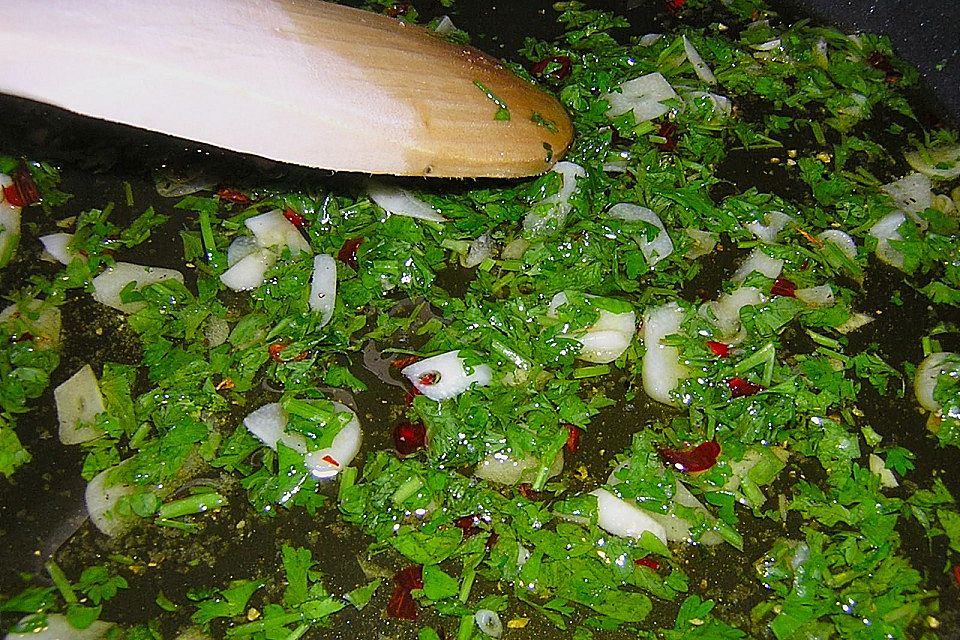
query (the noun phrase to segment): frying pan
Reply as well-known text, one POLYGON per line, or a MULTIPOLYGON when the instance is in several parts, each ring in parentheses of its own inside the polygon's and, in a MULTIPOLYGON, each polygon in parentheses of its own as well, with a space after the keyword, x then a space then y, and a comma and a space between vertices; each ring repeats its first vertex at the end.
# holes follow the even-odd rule
MULTIPOLYGON (((140 558, 157 558, 177 567, 169 572, 142 566, 128 576, 132 588, 121 592, 110 604, 108 618, 122 623, 139 621, 145 611, 156 612, 156 592, 181 593, 193 584, 224 585, 232 578, 253 576, 275 552, 280 539, 315 548, 331 547, 337 551, 320 556, 320 568, 334 581, 352 587, 365 581, 357 562, 343 561, 363 552, 369 542, 362 535, 337 528, 331 513, 310 521, 303 514, 289 513, 239 529, 236 523, 245 517, 240 506, 209 528, 203 541, 187 539, 181 555, 207 559, 215 549, 231 550, 202 570, 163 556, 170 549, 161 539, 137 533, 132 546, 105 545, 84 523, 79 453, 59 446, 48 425, 55 424, 50 393, 39 401, 23 440, 37 460, 50 460, 50 465, 28 464, 10 481, 0 481, 0 594, 13 594, 22 586, 16 573, 26 571, 43 574, 42 563, 70 540, 70 548, 102 556, 133 547, 140 550, 140 558)), ((77 196, 70 206, 79 211, 117 200, 117 215, 133 214, 152 204, 164 211, 172 202, 156 195, 151 171, 161 165, 210 171, 224 180, 272 182, 291 185, 322 181, 330 185, 349 184, 353 176, 339 176, 272 163, 84 119, 19 100, 0 98, 0 152, 51 160, 64 166, 65 190, 77 196), (135 195, 136 210, 122 205, 123 183, 129 183, 135 195)), ((852 30, 863 29, 888 33, 901 54, 919 65, 929 88, 931 115, 960 122, 960 71, 955 34, 960 33, 960 4, 950 0, 847 2, 785 0, 772 6, 792 18, 808 15, 852 30)), ((559 32, 549 2, 461 2, 453 15, 457 25, 474 35, 476 45, 494 55, 511 58, 526 36, 547 38, 559 32)), ((63 324, 71 328, 60 368, 52 380, 54 386, 88 359, 134 362, 137 354, 124 343, 121 322, 103 317, 91 318, 67 304, 63 324)), ((900 316, 879 320, 868 335, 880 339, 897 334, 894 362, 919 361, 916 345, 934 323, 944 320, 958 321, 957 315, 931 315, 924 300, 908 293, 900 316)), ((366 613, 344 612, 337 626, 310 637, 347 638, 411 634, 405 624, 381 619, 376 601, 366 613)), ((628 16, 635 34, 665 30, 672 22, 658 1, 598 0, 589 4, 628 16)), ((918 453, 918 474, 940 473, 957 496, 956 451, 935 451, 928 440, 908 443, 918 453)), ((933 576, 942 574, 942 567, 918 531, 914 539, 905 536, 905 548, 933 576)), ((960 636, 955 603, 947 602, 957 591, 944 580, 934 581, 947 608, 943 615, 942 637, 960 636)), ((895 424, 917 424, 916 412, 877 399, 875 420, 895 424)), ((165 267, 179 246, 156 238, 141 249, 143 261, 165 267)), ((7 292, 19 287, 25 272, 9 268, 0 273, 0 291, 7 292)), ((423 17, 447 12, 439 3, 416 3, 423 17)), ((56 556, 71 575, 77 575, 83 564, 66 556, 56 556)), ((375 406, 388 395, 374 389, 363 401, 375 406)), ((888 273, 875 283, 882 292, 897 284, 888 273)), ((710 577, 710 569, 691 567, 691 580, 710 577)), ((0 618, 0 630, 13 621, 0 618)))

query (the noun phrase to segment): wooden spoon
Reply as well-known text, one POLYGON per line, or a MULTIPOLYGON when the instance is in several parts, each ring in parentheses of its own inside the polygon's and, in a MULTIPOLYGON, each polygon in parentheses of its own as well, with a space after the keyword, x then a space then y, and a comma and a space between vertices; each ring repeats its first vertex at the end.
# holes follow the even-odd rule
POLYGON ((542 173, 564 154, 572 138, 571 121, 557 100, 504 68, 498 61, 470 47, 451 44, 421 28, 380 15, 314 0, 82 0, 0 0, 0 92, 40 101, 87 115, 277 160, 328 169, 383 174, 459 177, 514 177, 542 173))

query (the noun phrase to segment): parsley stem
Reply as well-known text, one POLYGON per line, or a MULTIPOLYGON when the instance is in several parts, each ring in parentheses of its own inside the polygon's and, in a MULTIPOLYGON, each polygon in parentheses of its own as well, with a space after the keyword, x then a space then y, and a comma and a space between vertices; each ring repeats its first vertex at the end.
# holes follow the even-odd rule
POLYGON ((63 571, 55 561, 51 560, 44 565, 55 585, 58 589, 67 604, 78 604, 78 599, 69 580, 63 571))
POLYGON ((164 504, 159 508, 158 517, 162 519, 170 519, 180 517, 186 515, 199 514, 210 510, 218 508, 228 503, 226 498, 219 493, 211 491, 193 495, 164 504))
MULTIPOLYGON (((741 375, 754 368, 762 364, 766 365, 774 362, 776 353, 775 345, 770 342, 746 358, 740 361, 733 369, 734 375, 741 375)), ((763 378, 767 378, 767 373, 765 370, 763 378)), ((769 380, 764 379, 765 384, 769 384, 769 380)))
POLYGON ((607 365, 594 365, 596 366, 580 367, 573 371, 573 379, 581 379, 591 377, 596 377, 605 375, 610 372, 610 367, 607 365))
POLYGON ((203 208, 199 208, 198 215, 198 219, 203 243, 207 260, 210 261, 216 249, 216 244, 211 224, 209 212, 203 208))
POLYGON ((459 598, 462 603, 466 603, 469 598, 470 593, 472 589, 472 586, 476 576, 476 571, 473 569, 463 570, 463 578, 460 589, 459 598))
POLYGON ((409 498, 416 494, 424 485, 423 480, 417 476, 413 476, 407 480, 395 491, 391 497, 391 501, 395 504, 399 505, 409 498))
POLYGON ((303 636, 310 628, 311 625, 304 623, 299 626, 292 632, 287 636, 285 640, 297 640, 303 636))
POLYGON ((472 637, 474 625, 474 616, 469 614, 461 617, 460 623, 457 635, 457 640, 470 640, 472 637))

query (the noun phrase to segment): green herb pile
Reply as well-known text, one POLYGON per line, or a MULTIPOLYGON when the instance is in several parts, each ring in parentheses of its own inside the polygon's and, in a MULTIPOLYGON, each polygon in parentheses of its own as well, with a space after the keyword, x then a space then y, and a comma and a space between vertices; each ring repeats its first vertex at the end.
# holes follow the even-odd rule
MULTIPOLYGON (((804 22, 788 27, 758 1, 672 3, 677 33, 653 38, 626 35, 627 20, 571 1, 556 5, 565 34, 553 42, 527 41, 519 70, 558 95, 573 117, 577 134, 566 159, 584 169, 566 207, 555 204, 565 180, 558 172, 515 183, 402 183, 448 220, 441 224, 387 214, 358 188, 317 184, 295 192, 244 184, 242 192, 197 193, 122 225, 109 207, 81 212, 69 227, 75 259, 63 270, 44 265, 7 296, 12 302, 57 306, 86 297, 95 274, 157 233, 180 232, 186 285, 170 281, 122 293, 142 308, 125 316, 121 332, 142 350, 139 363, 94 362, 107 407, 95 424, 104 434, 83 446, 85 480, 112 467, 108 481, 134 487, 115 508, 135 531, 160 526, 172 548, 204 536, 217 520, 234 518, 253 529, 279 519, 353 526, 366 536, 368 561, 391 568, 358 584, 339 585, 316 567, 330 549, 317 536, 284 545, 233 581, 156 594, 156 608, 107 636, 162 639, 195 624, 191 637, 332 638, 347 610, 394 617, 389 628, 401 637, 481 639, 474 612, 498 611, 506 638, 933 638, 958 631, 960 514, 948 480, 931 473, 916 451, 956 460, 960 443, 960 366, 945 366, 934 393, 941 410, 924 414, 910 389, 914 369, 927 354, 957 347, 960 298, 960 191, 948 160, 935 164, 932 205, 906 218, 889 244, 903 259, 899 269, 878 262, 873 225, 898 207, 881 186, 912 172, 902 152, 916 149, 929 156, 958 145, 955 131, 920 124, 907 99, 917 73, 897 60, 883 37, 846 35, 804 22), (228 247, 250 217, 275 209, 295 213, 314 253, 338 256, 336 308, 328 325, 308 305, 313 257, 284 252, 255 291, 232 293, 221 284, 228 247), (682 323, 662 344, 675 348, 688 373, 671 392, 672 405, 657 403, 643 392, 644 341, 643 326, 612 363, 585 363, 573 335, 592 326, 603 313, 644 312, 676 302, 682 323), (242 423, 245 414, 277 401, 293 416, 289 427, 325 446, 342 427, 330 403, 346 391, 357 399, 365 443, 359 458, 333 481, 313 478, 295 448, 267 449, 242 423), (455 351, 471 366, 491 366, 493 381, 441 402, 381 382, 363 366, 372 353, 386 362, 455 351), (598 527, 596 489, 601 487, 644 510, 676 518, 689 529, 689 541, 665 544, 653 534, 621 539, 598 527), (605 97, 623 82, 658 71, 680 94, 655 121, 636 122, 632 112, 611 117, 605 97), (740 310, 736 337, 720 336, 709 303, 742 287, 755 287, 762 299, 740 310), (496 453, 532 462, 515 487, 475 479, 473 468, 496 453), (899 345, 894 315, 905 297, 940 320, 910 329, 916 344, 899 345), (695 473, 664 461, 712 441, 720 445, 717 463, 695 473), (426 426, 426 446, 408 456, 392 450, 391 432, 401 422, 426 426), (734 282, 734 271, 753 250, 783 263, 775 278, 755 271, 734 282), (617 202, 648 207, 666 227, 607 215, 617 202), (775 211, 791 216, 773 243, 762 242, 748 225, 765 225, 775 211), (848 232, 860 249, 853 258, 818 235, 830 229, 848 232), (685 51, 685 36, 716 76, 713 84, 700 78, 685 51), (673 252, 654 261, 640 250, 666 232, 673 252), (827 285, 828 302, 804 302, 794 291, 827 285), (462 266, 481 237, 493 250, 470 268, 462 266), (888 425, 882 408, 900 405, 910 424, 888 425), (413 566, 418 574, 411 588, 390 573, 413 566), (365 397, 389 405, 387 413, 364 411, 365 397), (549 302, 563 291, 568 302, 552 311, 549 302), (225 340, 210 340, 211 329, 225 326, 225 340), (566 470, 555 476, 551 467, 562 454, 566 470)), ((3 627, 30 613, 20 630, 42 626, 44 615, 62 610, 76 627, 116 618, 110 600, 135 580, 136 553, 119 537, 101 562, 71 576, 51 561, 48 576, 25 577, 27 590, 0 598, 3 627)), ((45 464, 21 445, 30 409, 58 371, 58 349, 39 345, 23 325, 0 325, 0 473, 15 483, 19 466, 45 464)), ((44 194, 57 201, 51 166, 31 164, 44 194)), ((32 237, 26 232, 19 251, 26 261, 32 237)))

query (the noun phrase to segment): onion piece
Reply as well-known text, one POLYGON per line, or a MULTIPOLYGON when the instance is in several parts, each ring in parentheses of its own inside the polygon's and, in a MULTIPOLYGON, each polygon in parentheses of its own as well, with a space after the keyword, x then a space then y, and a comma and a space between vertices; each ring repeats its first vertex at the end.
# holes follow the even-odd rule
POLYGON ((687 58, 692 65, 698 77, 704 82, 708 84, 716 84, 716 77, 686 35, 682 35, 682 41, 687 58))
POLYGON ((21 208, 4 201, 0 203, 0 267, 5 266, 12 258, 15 253, 20 238, 21 212, 21 208))
POLYGON ((837 332, 843 335, 846 335, 863 327, 869 324, 875 320, 872 316, 858 312, 855 312, 846 320, 835 328, 837 332))
POLYGON ((713 321, 718 331, 717 336, 729 344, 733 342, 735 337, 739 334, 741 327, 740 313, 743 308, 762 304, 766 301, 764 294, 758 289, 754 287, 740 287, 732 292, 723 294, 715 301, 705 303, 700 310, 701 315, 713 321))
POLYGON ((711 253, 715 250, 720 236, 716 233, 693 228, 688 228, 683 231, 693 242, 685 254, 685 257, 692 260, 711 253))
POLYGON ((73 234, 62 232, 45 235, 38 238, 44 249, 45 255, 62 264, 68 265, 76 255, 69 247, 69 245, 73 238, 73 234))
POLYGON ((960 176, 960 145, 941 145, 930 148, 906 152, 904 157, 913 169, 928 176, 944 179, 953 179, 960 176))
POLYGON ((647 33, 640 38, 638 42, 639 46, 645 47, 649 47, 656 43, 663 35, 659 33, 647 33))
MULTIPOLYGON (((94 621, 84 629, 79 629, 70 624, 66 616, 61 614, 52 613, 46 615, 46 625, 41 629, 24 633, 10 632, 5 636, 4 640, 99 640, 106 637, 108 633, 116 624, 99 620, 94 621)), ((28 622, 32 616, 27 616, 20 622, 28 622)))
POLYGON ((664 527, 659 523, 647 512, 621 499, 605 489, 597 489, 589 493, 597 498, 597 525, 602 529, 619 537, 640 538, 644 532, 650 532, 666 545, 667 537, 664 527))
POLYGON ((134 313, 144 307, 146 303, 140 302, 123 303, 120 298, 121 291, 133 281, 137 291, 146 286, 168 280, 174 280, 182 284, 184 280, 183 274, 176 270, 146 266, 124 262, 116 262, 112 267, 108 267, 105 271, 93 279, 92 284, 94 289, 93 298, 100 303, 116 309, 125 313, 134 313))
POLYGON ((648 265, 652 268, 660 261, 670 255, 674 249, 673 243, 659 216, 652 209, 628 203, 619 203, 612 206, 607 212, 610 217, 629 222, 645 222, 657 228, 658 232, 654 240, 648 240, 645 234, 638 238, 640 249, 648 265))
POLYGON ((792 217, 780 211, 772 211, 765 214, 763 224, 758 221, 748 223, 745 227, 755 235, 758 239, 767 244, 775 244, 779 233, 789 224, 793 222, 792 217))
POLYGON ((771 279, 776 279, 780 274, 784 264, 783 260, 777 259, 767 255, 760 247, 756 247, 748 256, 730 279, 735 282, 742 283, 752 272, 757 272, 771 279))
POLYGON ((309 244, 297 227, 285 217, 283 211, 275 209, 268 212, 246 219, 244 224, 254 235, 260 247, 287 247, 295 258, 301 252, 313 254, 309 244))
POLYGON ((249 432, 256 437, 267 447, 276 450, 279 442, 303 455, 307 451, 305 439, 302 434, 286 433, 285 428, 289 418, 279 403, 269 403, 253 411, 244 418, 243 423, 249 432))
POLYGON ((379 181, 371 181, 367 187, 367 193, 371 200, 389 214, 404 216, 435 222, 445 222, 446 218, 425 202, 416 198, 407 190, 379 181))
POLYGON ((818 234, 817 238, 826 243, 830 243, 837 247, 840 252, 848 258, 853 260, 857 257, 858 251, 855 240, 848 234, 838 229, 829 229, 818 234))
POLYGON ((500 638, 503 633, 503 626, 497 612, 487 609, 479 609, 474 616, 474 620, 477 626, 484 635, 495 638, 500 638))
POLYGON ((488 258, 493 256, 495 244, 488 231, 473 240, 470 244, 466 255, 460 258, 461 265, 467 268, 472 268, 477 266, 488 258))
POLYGON ((903 239, 898 230, 906 220, 906 215, 900 211, 894 211, 881 219, 871 227, 868 233, 877 239, 875 254, 880 260, 899 269, 903 269, 905 258, 903 253, 893 248, 890 244, 891 240, 898 241, 903 239))
POLYGON ((823 307, 832 306, 835 302, 833 289, 828 285, 821 285, 813 287, 795 289, 795 297, 811 307, 823 307))
POLYGON ((615 117, 633 111, 634 118, 637 123, 643 122, 657 118, 667 113, 671 109, 664 102, 677 99, 678 95, 670 84, 662 74, 655 72, 622 83, 619 87, 619 92, 615 91, 604 95, 603 99, 609 104, 606 114, 610 117, 615 117))
POLYGON ((884 460, 875 454, 871 453, 868 457, 868 461, 870 472, 879 477, 881 486, 885 488, 894 488, 899 487, 899 483, 892 471, 886 467, 884 460))
POLYGON ((337 413, 349 413, 351 417, 347 424, 337 433, 329 447, 308 452, 305 457, 305 464, 315 478, 320 479, 325 479, 334 477, 350 464, 359 451, 362 440, 362 432, 358 416, 354 411, 342 403, 334 401, 333 406, 337 413))
POLYGON ((920 405, 925 409, 932 412, 939 412, 942 408, 939 402, 933 397, 939 377, 944 374, 960 374, 960 361, 947 362, 952 358, 956 358, 957 354, 950 352, 935 352, 927 356, 918 366, 915 372, 913 384, 915 395, 920 405))
POLYGON ((474 365, 472 373, 467 372, 464 362, 459 356, 459 349, 422 359, 400 370, 424 396, 439 402, 454 397, 469 389, 472 385, 485 386, 492 381, 492 371, 487 364, 474 365))
POLYGON ((85 364, 74 375, 53 389, 59 424, 59 439, 63 444, 72 445, 90 441, 103 435, 103 431, 96 426, 96 416, 105 411, 104 401, 96 376, 89 364, 85 364))
MULTIPOLYGON (((595 308, 599 315, 597 321, 583 332, 562 335, 580 343, 581 347, 578 358, 585 361, 600 364, 612 362, 621 356, 631 344, 636 328, 636 314, 632 311, 613 313, 601 308, 595 308)), ((552 299, 547 311, 547 317, 556 318, 558 308, 569 301, 565 292, 559 292, 552 299)), ((588 300, 594 296, 587 296, 588 300)))
POLYGON ((557 227, 561 227, 572 207, 569 199, 577 189, 577 180, 586 176, 586 170, 579 165, 568 161, 560 161, 551 170, 561 175, 562 183, 558 192, 543 199, 539 204, 550 206, 549 211, 541 213, 535 209, 531 211, 524 217, 523 224, 526 231, 535 235, 548 230, 548 223, 553 222, 557 227))
POLYGON ((120 498, 134 494, 135 486, 112 481, 112 476, 127 462, 124 462, 99 472, 87 485, 85 492, 85 501, 90 520, 101 532, 110 537, 114 537, 128 530, 136 520, 136 516, 122 516, 114 510, 120 498))
POLYGON ((320 327, 325 326, 331 319, 335 308, 337 288, 337 273, 336 260, 330 254, 320 254, 314 257, 314 264, 309 301, 309 308, 321 314, 320 327))
POLYGON ((899 210, 905 213, 925 231, 929 223, 918 214, 933 205, 933 193, 930 178, 923 174, 915 172, 903 177, 896 181, 884 185, 880 188, 891 197, 899 210))
POLYGON ((275 264, 277 256, 271 249, 262 248, 243 257, 220 276, 221 283, 235 291, 251 290, 260 286, 263 282, 267 271, 275 264))
POLYGON ((451 18, 447 15, 443 15, 433 29, 437 34, 444 35, 448 35, 457 31, 458 30, 451 18))
POLYGON ((230 244, 227 251, 227 263, 230 268, 244 258, 258 250, 260 246, 257 240, 254 236, 238 236, 230 244))
POLYGON ((684 100, 687 104, 694 104, 699 101, 705 101, 710 104, 713 112, 713 117, 708 121, 711 123, 716 123, 732 115, 733 109, 732 101, 725 96, 711 92, 697 91, 688 91, 683 94, 684 100))
MULTIPOLYGON (((473 474, 478 478, 499 484, 512 485, 525 482, 534 482, 541 464, 540 460, 529 455, 519 458, 510 450, 487 455, 477 466, 473 474)), ((553 460, 547 472, 547 478, 553 478, 562 472, 565 463, 562 449, 553 460)))
POLYGON ((650 310, 645 313, 643 321, 643 339, 646 349, 642 365, 642 379, 645 392, 653 399, 665 404, 674 405, 679 403, 671 394, 681 380, 689 376, 689 369, 679 361, 679 350, 675 347, 662 344, 663 338, 678 332, 684 317, 684 312, 677 303, 670 303, 650 310))

